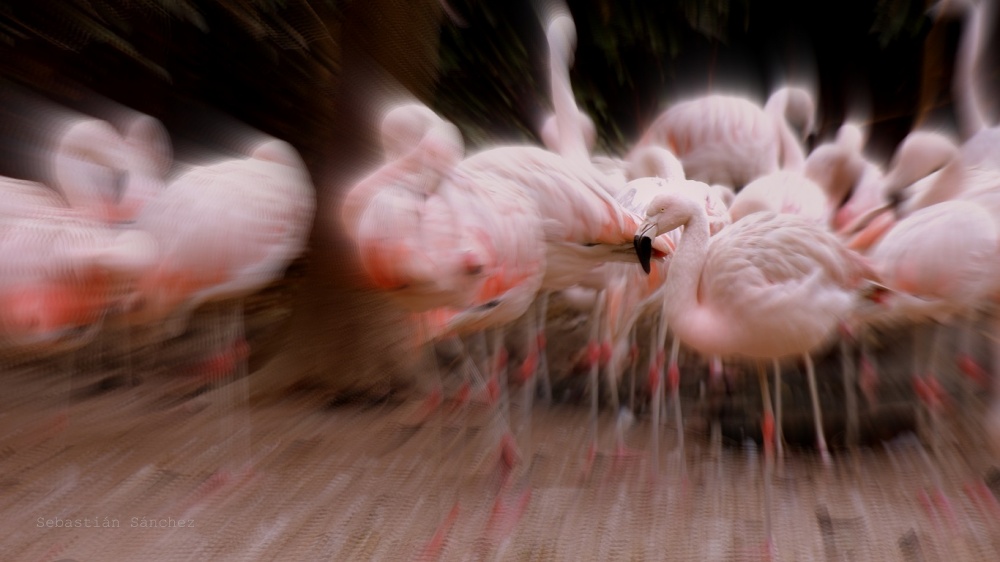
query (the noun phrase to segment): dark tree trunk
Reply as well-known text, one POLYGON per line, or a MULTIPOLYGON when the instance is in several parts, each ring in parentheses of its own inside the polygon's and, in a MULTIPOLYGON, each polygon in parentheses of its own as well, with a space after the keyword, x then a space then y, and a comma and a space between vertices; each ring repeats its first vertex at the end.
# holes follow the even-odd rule
POLYGON ((359 288, 353 251, 337 227, 340 197, 382 158, 376 135, 379 115, 385 104, 409 92, 428 102, 436 83, 440 5, 433 0, 406 2, 399 0, 352 2, 343 20, 340 87, 330 121, 332 137, 327 145, 326 156, 314 179, 318 190, 318 211, 311 240, 307 271, 283 337, 274 342, 277 351, 271 360, 252 376, 252 398, 259 402, 279 397, 284 389, 296 386, 312 389, 319 399, 336 392, 382 391, 391 385, 398 388, 412 379, 414 365, 404 343, 408 334, 405 315, 379 296, 359 288))

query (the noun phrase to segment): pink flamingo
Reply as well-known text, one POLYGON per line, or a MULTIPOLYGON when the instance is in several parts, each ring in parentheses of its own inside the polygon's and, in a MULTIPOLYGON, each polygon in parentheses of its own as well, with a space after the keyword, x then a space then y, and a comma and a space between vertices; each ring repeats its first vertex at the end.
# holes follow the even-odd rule
POLYGON ((811 96, 802 88, 787 87, 774 92, 764 108, 740 96, 711 95, 677 103, 660 115, 649 127, 637 144, 636 148, 654 144, 666 147, 681 159, 688 178, 711 184, 721 184, 738 190, 754 179, 783 168, 798 169, 804 161, 803 149, 791 131, 789 121, 799 122, 807 133, 813 126, 815 108, 811 96))
MULTIPOLYGON (((989 112, 984 102, 986 85, 981 73, 982 58, 991 31, 990 27, 996 20, 996 7, 994 2, 969 0, 941 0, 933 6, 937 17, 962 16, 964 21, 963 32, 956 61, 953 90, 961 135, 965 142, 962 148, 962 157, 966 173, 972 176, 969 199, 976 200, 986 206, 994 217, 999 217, 1000 195, 996 195, 997 189, 996 172, 1000 155, 1000 127, 989 124, 987 116, 989 112)), ((997 451, 1000 451, 1000 375, 994 374, 994 397, 985 421, 987 433, 997 451)), ((994 346, 996 358, 1000 358, 1000 346, 994 346)), ((993 333, 1000 333, 1000 320, 998 320, 993 333)), ((1000 365, 995 359, 994 365, 1000 365)))
MULTIPOLYGON (((264 137, 245 156, 190 168, 179 175, 157 194, 139 193, 133 200, 141 203, 134 225, 155 238, 158 249, 156 265, 137 281, 126 308, 114 319, 117 326, 159 326, 157 336, 173 337, 183 332, 192 313, 201 305, 211 302, 227 302, 230 309, 225 316, 235 334, 237 347, 242 347, 242 300, 280 277, 289 263, 304 250, 315 208, 314 192, 308 172, 295 149, 283 141, 264 137)), ((165 155, 163 146, 155 151, 165 155)))
MULTIPOLYGON (((508 146, 489 149, 468 158, 455 168, 453 175, 469 174, 481 185, 507 184, 514 190, 518 185, 534 201, 542 222, 545 257, 541 291, 555 291, 571 287, 606 262, 614 261, 630 263, 633 250, 629 233, 640 222, 639 217, 610 196, 599 173, 594 169, 575 165, 573 161, 539 148, 519 146, 508 146)), ((673 249, 668 239, 656 239, 653 244, 653 253, 660 258, 664 257, 673 249)), ((534 374, 526 375, 526 384, 532 385, 534 374)), ((529 365, 536 359, 529 354, 529 365)))
MULTIPOLYGON (((637 230, 635 237, 639 261, 648 272, 648 239, 683 226, 683 235, 672 257, 665 290, 671 296, 664 305, 667 319, 682 342, 703 354, 768 359, 797 355, 805 360, 812 401, 818 448, 825 461, 829 459, 823 431, 811 352, 829 343, 836 336, 839 325, 851 316, 857 300, 861 278, 870 272, 861 257, 846 250, 832 234, 800 217, 766 212, 749 215, 710 238, 707 216, 703 207, 684 197, 672 194, 658 196, 649 207, 646 220, 637 230)), ((765 444, 768 459, 772 457, 773 420, 769 411, 765 415, 765 444)), ((762 373, 762 386, 767 388, 762 373)))
MULTIPOLYGON (((652 444, 653 472, 657 472, 658 450, 658 435, 664 360, 656 350, 661 350, 667 335, 667 320, 662 308, 664 301, 674 297, 666 290, 665 281, 669 275, 669 263, 664 263, 645 279, 638 270, 630 268, 615 272, 619 278, 617 289, 627 293, 619 298, 623 303, 617 309, 609 308, 609 319, 618 318, 618 330, 616 334, 614 322, 609 325, 612 336, 610 371, 609 379, 617 383, 620 364, 625 358, 625 338, 644 313, 652 312, 658 316, 657 328, 651 337, 649 376, 653 431, 651 435, 652 444)), ((652 146, 642 150, 661 161, 660 167, 666 172, 660 177, 641 178, 630 182, 626 191, 618 200, 627 208, 641 214, 659 195, 672 193, 686 198, 703 208, 707 216, 710 235, 714 236, 730 224, 731 220, 725 205, 717 196, 717 191, 700 182, 686 180, 679 166, 671 166, 678 161, 668 150, 652 146)), ((684 438, 679 395, 678 340, 675 333, 669 361, 669 381, 677 425, 679 449, 683 460, 684 438)), ((679 232, 662 232, 675 246, 679 232)))
MULTIPOLYGON (((884 175, 881 167, 864 158, 863 150, 866 140, 866 132, 856 123, 849 122, 841 125, 836 138, 834 145, 853 152, 860 160, 861 169, 853 178, 849 177, 844 179, 849 182, 853 181, 849 196, 838 208, 832 223, 832 228, 839 233, 863 214, 877 207, 881 201, 881 188, 884 175)), ((834 173, 842 173, 841 169, 834 173)))
POLYGON ((752 181, 737 193, 729 208, 732 219, 736 221, 754 212, 765 211, 796 214, 824 226, 831 225, 838 207, 850 193, 854 185, 862 174, 864 161, 860 157, 847 130, 837 142, 824 144, 810 154, 801 169, 784 169, 764 175, 752 181))
MULTIPOLYGON (((524 314, 540 287, 559 289, 572 285, 582 276, 609 260, 630 261, 629 231, 638 223, 637 218, 622 210, 607 193, 595 170, 582 169, 561 156, 535 147, 512 146, 487 149, 456 164, 436 167, 424 163, 435 161, 427 146, 458 147, 443 141, 448 131, 457 136, 454 128, 442 127, 432 129, 404 159, 387 165, 355 187, 348 196, 343 215, 345 225, 363 250, 373 282, 397 301, 416 311, 445 307, 446 314, 439 327, 443 333, 472 331, 506 323, 524 314)), ((528 366, 537 362, 537 337, 529 337, 528 366)), ((531 388, 533 373, 525 373, 527 388, 531 388)), ((494 354, 500 354, 501 345, 494 345, 494 354)), ((670 246, 661 245, 664 256, 670 246)))
POLYGON ((63 212, 49 213, 40 208, 17 216, 6 215, 0 228, 3 267, 0 272, 0 299, 4 304, 0 320, 4 339, 13 346, 52 349, 54 345, 68 349, 84 344, 95 335, 106 312, 113 307, 120 295, 120 288, 138 277, 152 265, 154 245, 147 235, 133 230, 112 231, 100 224, 63 212))
POLYGON ((125 135, 120 135, 108 122, 90 118, 74 118, 65 126, 56 146, 52 163, 52 173, 55 185, 71 206, 109 224, 134 220, 142 205, 160 192, 165 184, 165 176, 173 160, 169 140, 159 121, 144 114, 131 119, 125 135))

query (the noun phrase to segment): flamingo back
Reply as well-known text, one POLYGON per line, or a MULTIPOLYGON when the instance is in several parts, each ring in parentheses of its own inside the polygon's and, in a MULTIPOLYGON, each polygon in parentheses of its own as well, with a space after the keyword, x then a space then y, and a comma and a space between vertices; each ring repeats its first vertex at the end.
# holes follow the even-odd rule
POLYGON ((1000 235, 995 221, 987 210, 975 203, 964 201, 948 201, 922 209, 897 223, 872 251, 872 260, 884 284, 889 287, 928 300, 943 300, 954 304, 955 310, 977 304, 994 288, 997 253, 1000 248, 1000 235))
MULTIPOLYGON (((314 190, 306 170, 276 162, 254 158, 221 161, 212 165, 194 167, 177 178, 163 193, 144 208, 137 219, 137 226, 151 233, 160 245, 160 261, 156 276, 177 280, 178 276, 184 278, 192 304, 214 299, 243 297, 257 291, 279 277, 292 260, 304 251, 315 210, 314 190)), ((147 283, 146 290, 156 291, 155 284, 147 283)))
POLYGON ((699 301, 720 318, 727 318, 730 335, 723 348, 705 351, 767 358, 796 354, 822 345, 833 337, 840 322, 847 319, 852 311, 861 278, 870 274, 863 259, 844 248, 834 236, 801 217, 761 211, 738 220, 711 239, 698 287, 699 301))
POLYGON ((748 100, 735 96, 712 95, 677 103, 660 115, 647 130, 635 147, 639 148, 650 145, 665 146, 680 158, 688 178, 711 184, 719 184, 740 188, 756 178, 779 169, 779 137, 772 118, 765 113, 762 108, 748 100))
POLYGON ((735 197, 729 209, 729 213, 733 221, 737 221, 753 213, 764 211, 797 215, 818 225, 828 225, 830 214, 830 209, 826 195, 820 186, 799 172, 783 170, 759 178, 746 185, 735 197))
POLYGON ((0 293, 0 330, 8 342, 58 343, 62 334, 97 323, 118 297, 125 297, 125 288, 142 272, 133 268, 114 268, 131 250, 118 246, 120 233, 100 223, 59 212, 47 215, 39 213, 0 217, 0 293))

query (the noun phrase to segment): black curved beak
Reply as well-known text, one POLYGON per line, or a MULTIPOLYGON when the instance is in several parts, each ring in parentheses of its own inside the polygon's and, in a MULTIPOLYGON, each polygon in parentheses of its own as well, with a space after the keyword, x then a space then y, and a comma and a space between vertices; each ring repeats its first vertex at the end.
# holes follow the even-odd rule
POLYGON ((653 239, 649 232, 656 229, 654 224, 643 224, 640 228, 633 240, 635 250, 640 263, 645 273, 649 274, 651 270, 652 246, 653 239))

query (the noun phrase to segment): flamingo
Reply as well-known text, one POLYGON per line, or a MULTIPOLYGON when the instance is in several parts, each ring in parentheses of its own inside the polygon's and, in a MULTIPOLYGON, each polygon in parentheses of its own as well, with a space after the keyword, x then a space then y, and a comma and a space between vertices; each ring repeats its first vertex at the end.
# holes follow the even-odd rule
POLYGON ((120 296, 121 287, 145 272, 155 260, 155 246, 149 236, 137 230, 112 231, 100 224, 68 213, 48 213, 43 207, 17 216, 5 213, 0 220, 1 250, 3 266, 0 270, 0 299, 4 304, 0 322, 6 343, 19 347, 48 347, 65 344, 65 349, 78 347, 95 335, 103 316, 120 296))
POLYGON ((52 166, 55 186, 62 194, 70 206, 87 213, 97 220, 111 224, 131 219, 135 212, 122 206, 122 199, 132 179, 129 174, 129 152, 122 136, 107 121, 91 118, 73 118, 64 128, 54 152, 52 166))
POLYGON ((0 213, 4 216, 19 217, 32 214, 58 213, 67 214, 72 214, 70 207, 64 198, 56 191, 41 183, 4 177, 0 179, 0 192, 3 198, 0 213))
MULTIPOLYGON (((989 124, 984 92, 985 82, 980 73, 981 59, 990 35, 990 27, 996 20, 996 7, 994 2, 969 0, 939 0, 932 9, 937 17, 959 16, 963 18, 963 31, 955 66, 954 80, 952 85, 961 135, 965 142, 962 148, 962 155, 969 172, 978 177, 973 180, 978 184, 970 198, 978 200, 989 208, 994 217, 998 217, 997 212, 1000 196, 997 195, 996 171, 1000 154, 1000 126, 989 124)), ((992 403, 984 421, 987 434, 996 450, 1000 452, 1000 376, 994 374, 992 403)), ((994 346, 995 354, 994 365, 1000 365, 996 358, 1000 356, 1000 346, 994 346)), ((1000 320, 996 320, 993 333, 1000 333, 1000 320)))
MULTIPOLYGON (((666 290, 664 283, 669 274, 669 263, 664 263, 658 267, 655 275, 650 275, 644 280, 641 273, 634 268, 622 269, 617 263, 606 266, 619 268, 611 272, 618 279, 609 279, 608 284, 627 294, 618 296, 620 303, 617 308, 609 307, 609 321, 618 320, 617 324, 609 322, 611 337, 611 354, 609 380, 616 384, 621 365, 625 358, 626 338, 643 314, 650 312, 658 315, 657 329, 653 332, 649 366, 651 411, 653 415, 652 450, 655 474, 655 461, 658 457, 658 438, 661 392, 660 382, 663 378, 664 358, 652 351, 662 349, 667 332, 666 316, 661 309, 664 299, 673 298, 666 290)), ((665 172, 662 176, 642 178, 631 181, 619 201, 627 208, 638 214, 644 212, 658 195, 672 193, 685 197, 704 208, 709 224, 709 232, 713 237, 732 222, 724 204, 717 196, 717 191, 700 182, 686 180, 677 160, 669 151, 660 147, 651 146, 643 149, 652 163, 660 162, 653 167, 665 172)), ((677 365, 678 343, 675 335, 670 358, 669 379, 677 423, 679 449, 683 458, 684 443, 679 394, 679 370, 677 365)), ((677 232, 664 232, 672 244, 676 245, 677 232)))
MULTIPOLYGON (((544 245, 544 272, 540 290, 544 292, 562 290, 575 285, 606 262, 632 263, 632 246, 628 234, 639 222, 639 216, 624 207, 610 195, 600 174, 592 168, 582 167, 559 155, 539 148, 527 146, 507 146, 488 149, 469 157, 456 166, 453 175, 470 174, 482 185, 509 185, 511 189, 522 189, 535 203, 542 222, 544 245)), ((665 257, 672 249, 669 239, 657 239, 653 244, 657 258, 665 257)), ((534 382, 529 378, 526 382, 530 385, 534 382)))
POLYGON ((127 144, 110 125, 97 119, 74 117, 62 130, 52 150, 50 174, 59 189, 54 189, 40 183, 4 178, 0 184, 4 196, 0 211, 10 246, 6 249, 19 252, 10 259, 9 280, 24 296, 15 314, 36 315, 32 325, 41 330, 54 330, 63 322, 82 322, 91 326, 86 338, 77 338, 80 343, 96 334, 102 323, 96 322, 124 302, 129 285, 152 266, 157 254, 156 242, 146 233, 121 225, 115 230, 109 229, 110 223, 118 217, 117 207, 123 199, 121 190, 143 181, 142 172, 124 178, 132 161, 127 144), (48 253, 49 244, 55 249, 49 265, 32 263, 48 253), (25 233, 52 238, 28 243, 25 233), (33 290, 23 285, 33 278, 39 285, 33 290), (71 255, 64 255, 58 245, 69 245, 71 255), (45 269, 61 272, 52 275, 41 273, 45 269))
MULTIPOLYGON (((860 278, 873 276, 861 257, 845 249, 832 234, 800 217, 766 212, 752 214, 722 230, 717 236, 710 238, 707 214, 702 206, 681 195, 669 194, 657 196, 648 208, 646 220, 637 229, 635 239, 637 254, 643 269, 649 272, 649 238, 682 227, 684 231, 672 257, 665 290, 670 297, 663 308, 668 321, 682 342, 703 354, 769 359, 800 355, 805 361, 812 400, 818 448, 825 462, 829 462, 810 353, 832 341, 840 327, 851 315, 859 296, 860 278)), ((772 456, 773 418, 768 410, 765 415, 764 436, 768 459, 772 456)))
POLYGON ((266 137, 259 140, 245 157, 192 167, 175 178, 159 193, 147 200, 144 193, 136 196, 146 200, 135 218, 135 227, 149 233, 159 246, 156 265, 138 280, 127 305, 115 320, 117 326, 162 325, 160 336, 175 337, 186 328, 190 316, 201 304, 229 301, 232 307, 230 322, 236 332, 237 346, 246 345, 242 340, 241 299, 261 289, 281 276, 289 263, 304 250, 315 207, 314 191, 308 172, 295 149, 283 141, 266 137))
MULTIPOLYGON (((985 208, 972 201, 954 200, 940 203, 921 209, 899 221, 872 250, 871 260, 883 284, 898 292, 885 299, 882 323, 896 319, 949 323, 956 317, 966 316, 974 312, 995 291, 994 262, 1000 250, 1000 231, 995 220, 985 208)), ((938 432, 939 397, 926 395, 925 399, 933 417, 935 436, 938 432)), ((936 389, 936 380, 925 381, 914 371, 916 388, 936 389)), ((932 355, 936 348, 931 341, 932 355)))
MULTIPOLYGON (((572 18, 567 15, 557 15, 548 23, 546 34, 549 50, 550 87, 555 114, 548 119, 542 129, 542 139, 547 148, 588 171, 596 171, 600 187, 616 198, 623 193, 626 179, 644 176, 683 177, 683 170, 678 160, 670 154, 666 160, 654 152, 647 151, 628 162, 607 158, 592 160, 590 154, 596 139, 596 131, 592 120, 578 108, 571 87, 569 73, 576 42, 576 29, 572 18)), ((545 311, 548 291, 543 291, 538 303, 541 313, 541 323, 538 329, 539 334, 544 334, 545 311)), ((590 287, 601 293, 608 278, 602 274, 590 287)), ((593 356, 590 369, 596 378, 597 357, 593 356)), ((597 383, 592 386, 594 399, 592 403, 596 409, 597 383)), ((597 342, 592 340, 587 347, 596 349, 597 342)), ((595 309, 594 322, 596 327, 599 311, 595 309)), ((596 410, 593 414, 596 440, 596 410)), ((558 269, 575 270, 574 265, 558 269)), ((604 302, 601 298, 599 294, 596 302, 604 302)), ((545 364, 544 355, 540 364, 545 364)), ((588 357, 595 355, 588 352, 588 357)))
POLYGON ((881 189, 884 174, 880 166, 866 159, 863 154, 863 149, 867 139, 867 133, 858 123, 848 122, 841 125, 838 131, 834 144, 846 150, 853 151, 860 160, 861 170, 854 178, 845 178, 849 181, 853 180, 849 196, 838 208, 832 222, 832 228, 839 233, 863 214, 877 207, 880 203, 881 189))
POLYGON ((848 128, 837 142, 824 144, 811 153, 800 169, 785 168, 762 176, 752 181, 736 194, 729 209, 732 220, 737 221, 751 213, 768 210, 774 212, 796 214, 824 226, 831 226, 837 209, 847 196, 863 172, 863 162, 853 141, 853 132, 848 128))
MULTIPOLYGON (((432 127, 416 147, 400 161, 389 164, 353 188, 344 204, 343 222, 358 244, 375 285, 415 311, 444 307, 435 333, 460 333, 506 324, 524 314, 540 288, 560 289, 573 285, 579 278, 609 260, 631 262, 628 234, 638 220, 621 209, 604 189, 596 170, 580 168, 562 156, 534 147, 514 146, 490 148, 456 163, 435 167, 433 145, 442 156, 445 148, 457 149, 459 145, 445 141, 458 133, 453 127, 432 127)), ((535 361, 537 336, 530 339, 528 365, 535 361)), ((660 246, 664 256, 670 246, 660 246)), ((495 353, 499 354, 502 346, 494 345, 495 353)))
POLYGON ((648 128, 637 144, 636 148, 653 144, 667 147, 681 159, 688 178, 711 184, 720 184, 738 190, 754 179, 784 167, 799 169, 804 160, 803 149, 790 130, 789 122, 802 123, 807 133, 813 126, 815 106, 809 93, 802 88, 786 87, 774 92, 764 109, 743 97, 724 95, 711 95, 677 103, 661 114, 648 128))
POLYGON ((895 215, 905 216, 916 210, 957 197, 963 190, 964 174, 961 163, 958 159, 959 149, 953 140, 943 134, 930 131, 913 131, 900 143, 890 162, 889 170, 883 178, 880 195, 882 203, 858 217, 839 232, 849 237, 848 246, 856 250, 865 251, 872 247, 895 223, 895 215), (885 213, 893 209, 896 213, 885 213))
MULTIPOLYGON (((1000 169, 989 158, 989 130, 985 130, 959 147, 947 136, 929 132, 913 132, 901 144, 893 158, 893 165, 886 177, 884 196, 887 202, 864 216, 856 227, 862 227, 852 242, 855 247, 873 247, 873 257, 899 268, 893 281, 905 291, 926 295, 924 300, 909 299, 898 305, 909 317, 930 318, 942 322, 976 313, 968 298, 983 300, 994 295, 978 290, 961 274, 962 268, 983 268, 981 248, 988 247, 993 226, 983 224, 982 216, 985 212, 995 224, 1000 218, 1000 169), (915 254, 904 245, 917 243, 922 247, 946 244, 950 236, 960 236, 963 242, 947 253, 915 254), (957 284, 958 290, 941 295, 940 283, 957 284), (955 230, 945 235, 938 230, 950 224, 955 230), (950 280, 942 276, 943 271, 955 270, 950 280), (894 233, 905 224, 909 225, 898 234, 894 233)), ((966 351, 961 351, 957 360, 964 370, 979 369, 966 351)), ((979 270, 983 281, 992 282, 993 275, 979 270)), ((937 400, 932 396, 930 406, 936 406, 937 400)), ((924 381, 915 378, 918 386, 924 381)))
POLYGON ((483 258, 475 252, 476 242, 467 233, 455 228, 458 213, 438 191, 442 178, 464 156, 464 144, 456 127, 434 115, 432 120, 423 120, 428 115, 420 104, 404 104, 390 110, 383 119, 382 137, 387 156, 398 154, 406 141, 410 148, 352 187, 342 203, 339 224, 359 249, 359 258, 367 279, 375 289, 383 291, 398 304, 413 311, 425 311, 441 306, 465 308, 473 305, 476 290, 484 277, 482 271, 483 258))

